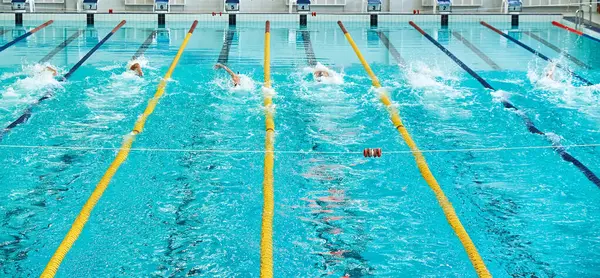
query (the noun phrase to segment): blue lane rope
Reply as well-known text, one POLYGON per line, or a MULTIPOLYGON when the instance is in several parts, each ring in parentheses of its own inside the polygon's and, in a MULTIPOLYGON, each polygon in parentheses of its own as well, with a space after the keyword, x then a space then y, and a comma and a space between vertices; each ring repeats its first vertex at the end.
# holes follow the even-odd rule
POLYGON ((79 61, 62 77, 63 81, 64 81, 70 77, 79 67, 105 43, 115 32, 123 26, 126 22, 124 19, 121 23, 120 23, 99 42, 79 61))
POLYGON ((11 46, 24 39, 30 36, 40 30, 44 28, 53 23, 53 20, 50 20, 18 37, 12 41, 0 47, 0 52, 4 51, 5 50, 11 46))

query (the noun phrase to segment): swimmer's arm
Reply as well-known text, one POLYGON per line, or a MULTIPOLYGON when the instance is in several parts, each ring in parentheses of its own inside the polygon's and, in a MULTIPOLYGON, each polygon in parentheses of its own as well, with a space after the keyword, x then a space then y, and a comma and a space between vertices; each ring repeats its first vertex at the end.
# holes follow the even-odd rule
POLYGON ((233 78, 237 76, 237 74, 236 74, 230 69, 226 66, 221 64, 217 64, 216 63, 215 68, 222 68, 228 72, 231 76, 233 78))
POLYGON ((56 76, 57 75, 57 71, 53 68, 49 66, 47 66, 46 69, 51 72, 53 76, 56 76))

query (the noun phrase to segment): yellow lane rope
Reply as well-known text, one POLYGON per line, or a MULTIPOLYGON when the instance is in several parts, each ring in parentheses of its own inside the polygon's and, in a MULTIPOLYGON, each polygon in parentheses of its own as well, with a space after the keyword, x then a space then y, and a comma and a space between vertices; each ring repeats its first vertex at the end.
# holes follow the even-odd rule
POLYGON ((440 205, 446 217, 448 222, 458 237, 467 253, 470 260, 474 267, 476 272, 479 277, 492 277, 475 246, 460 221, 452 205, 437 182, 429 168, 422 153, 417 146, 404 126, 397 110, 393 105, 387 94, 380 85, 379 81, 362 55, 352 38, 343 25, 341 21, 338 21, 338 24, 342 30, 346 38, 354 50, 356 55, 371 78, 374 87, 380 89, 380 100, 386 107, 391 117, 391 120, 410 149, 416 161, 418 169, 423 177, 434 193, 436 198, 440 205))
POLYGON ((264 87, 263 91, 264 95, 265 123, 266 127, 265 146, 264 168, 263 189, 264 201, 262 215, 260 254, 260 277, 273 277, 273 241, 272 237, 273 231, 274 201, 273 175, 274 161, 274 131, 275 127, 273 117, 274 109, 272 101, 272 94, 270 72, 270 22, 266 21, 265 29, 264 48, 264 87))
MULTIPOLYGON (((144 112, 136 122, 133 131, 125 139, 116 157, 109 167, 84 205, 67 234, 48 263, 40 277, 54 277, 61 263, 81 233, 93 209, 107 188, 112 178, 115 174, 120 166, 127 158, 136 135, 142 131, 148 116, 152 113, 158 101, 163 94, 167 81, 171 76, 198 22, 194 21, 189 31, 185 37, 177 53, 164 77, 161 81, 155 94, 148 104, 144 112)), ((75 273, 70 275, 77 276, 75 273)))
MULTIPOLYGON (((496 147, 445 149, 420 149, 421 153, 448 153, 471 152, 486 152, 509 151, 536 149, 552 149, 556 147, 547 145, 539 146, 496 147)), ((168 152, 199 153, 225 153, 229 154, 236 153, 264 153, 264 150, 222 149, 187 149, 165 148, 130 148, 130 151, 145 152, 168 152)), ((107 151, 117 151, 121 148, 111 147, 99 147, 77 146, 55 146, 33 145, 0 145, 0 148, 17 149, 34 149, 57 150, 107 151)), ((281 150, 272 152, 275 154, 299 154, 306 155, 310 154, 315 155, 363 155, 363 151, 350 151, 328 152, 308 150, 281 150)), ((576 148, 593 148, 600 147, 600 144, 583 144, 559 145, 565 149, 576 148)), ((384 155, 393 154, 412 154, 412 151, 384 151, 384 155)))

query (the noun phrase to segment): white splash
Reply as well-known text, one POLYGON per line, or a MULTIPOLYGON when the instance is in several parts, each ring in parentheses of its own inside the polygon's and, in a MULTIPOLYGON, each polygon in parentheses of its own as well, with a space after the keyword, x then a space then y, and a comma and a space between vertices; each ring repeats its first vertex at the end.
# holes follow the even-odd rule
POLYGON ((438 67, 431 67, 423 62, 419 61, 414 63, 409 64, 408 67, 401 67, 401 69, 406 69, 406 74, 409 82, 412 87, 420 88, 431 87, 445 87, 444 81, 458 81, 459 79, 446 71, 443 70, 438 67))
POLYGON ((501 90, 497 90, 495 91, 491 91, 490 93, 493 98, 493 99, 495 102, 499 102, 508 101, 509 97, 510 97, 510 93, 506 91, 501 90))
POLYGON ((126 68, 128 71, 131 67, 133 65, 136 63, 140 64, 143 70, 144 69, 148 68, 149 69, 155 69, 149 66, 149 60, 144 57, 146 56, 141 55, 135 59, 128 61, 127 66, 126 64, 126 68))
POLYGON ((112 65, 101 67, 96 68, 101 71, 111 71, 118 68, 122 67, 122 65, 123 64, 117 63, 112 65))
POLYGON ((552 141, 553 145, 561 145, 562 136, 561 138, 561 136, 551 132, 546 132, 545 135, 552 141))
POLYGON ((589 86, 582 86, 576 85, 580 82, 574 82, 573 78, 568 71, 558 68, 557 64, 561 62, 560 59, 549 63, 543 64, 530 63, 527 75, 537 94, 551 102, 559 106, 578 110, 596 118, 600 118, 600 111, 595 108, 600 102, 600 96, 598 93, 600 90, 600 84, 589 86))
POLYGON ((17 80, 12 84, 4 88, 1 98, 8 107, 16 103, 30 103, 46 93, 46 90, 61 88, 61 85, 59 81, 55 79, 53 72, 46 68, 56 68, 48 64, 34 64, 32 65, 26 65, 22 67, 22 72, 21 72, 12 76, 25 76, 25 77, 17 80))
POLYGON ((344 77, 343 73, 339 73, 329 68, 318 62, 314 67, 308 67, 304 68, 304 74, 309 74, 313 77, 314 81, 318 82, 322 84, 340 85, 344 84, 344 77), (318 71, 326 72, 330 76, 314 77, 314 73, 318 71))
POLYGON ((256 89, 256 84, 254 80, 248 76, 244 74, 239 74, 240 81, 238 85, 234 87, 232 81, 231 84, 231 90, 234 91, 252 91, 256 89))
POLYGON ((265 87, 262 87, 262 91, 264 96, 267 97, 274 97, 276 94, 274 89, 265 87))

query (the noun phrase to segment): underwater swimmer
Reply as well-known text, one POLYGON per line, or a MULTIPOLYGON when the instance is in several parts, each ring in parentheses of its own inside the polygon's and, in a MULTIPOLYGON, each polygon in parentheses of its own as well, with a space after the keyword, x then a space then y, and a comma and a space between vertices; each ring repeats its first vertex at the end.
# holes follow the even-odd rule
POLYGON ((142 66, 138 63, 135 63, 130 66, 129 70, 134 71, 137 76, 142 77, 143 77, 143 73, 141 67, 142 66))
POLYGON ((238 74, 234 73, 233 71, 223 64, 218 63, 214 66, 215 70, 221 68, 227 71, 231 76, 234 87, 240 85, 240 82, 239 71, 238 74))

